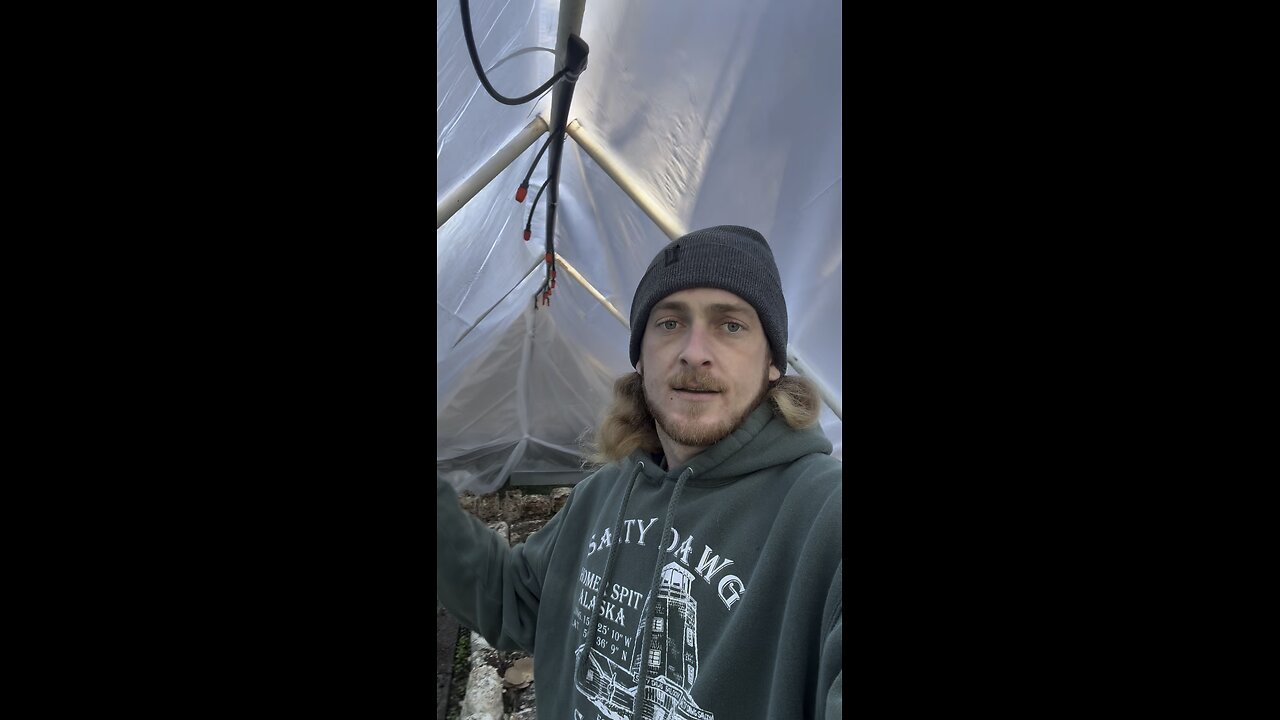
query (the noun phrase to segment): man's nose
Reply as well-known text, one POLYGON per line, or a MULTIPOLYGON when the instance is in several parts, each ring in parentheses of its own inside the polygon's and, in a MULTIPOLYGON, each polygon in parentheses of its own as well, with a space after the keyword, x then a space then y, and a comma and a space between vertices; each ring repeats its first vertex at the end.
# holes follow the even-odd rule
POLYGON ((695 325, 686 335, 686 341, 680 355, 681 361, 696 368, 711 364, 711 350, 706 329, 700 325, 695 325))

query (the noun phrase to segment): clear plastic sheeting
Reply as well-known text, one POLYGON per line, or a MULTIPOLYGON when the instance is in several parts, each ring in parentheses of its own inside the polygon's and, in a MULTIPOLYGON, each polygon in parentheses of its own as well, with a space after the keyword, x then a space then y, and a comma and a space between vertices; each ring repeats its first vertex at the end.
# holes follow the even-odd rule
MULTIPOLYGON (((519 106, 503 105, 490 97, 477 78, 467 48, 457 0, 437 0, 437 141, 436 146, 437 202, 452 188, 468 176, 531 120, 539 109, 549 118, 550 96, 519 106)), ((477 53, 486 70, 514 52, 529 48, 554 47, 558 4, 517 0, 472 0, 469 4, 477 53)), ((543 84, 554 72, 554 55, 546 52, 530 52, 517 56, 486 73, 497 92, 512 98, 525 95, 543 84)))
MULTIPOLYGON (((589 66, 578 80, 569 119, 579 121, 645 192, 689 230, 716 224, 742 224, 761 230, 774 249, 788 303, 791 347, 836 395, 842 395, 842 219, 841 4, 827 1, 706 0, 696 3, 646 3, 586 0, 580 36, 590 45, 589 66)), ((490 492, 515 473, 579 471, 581 441, 598 423, 609 403, 613 380, 630 371, 627 329, 564 271, 560 270, 551 304, 534 309, 533 296, 544 276, 546 194, 533 218, 531 242, 520 239, 531 203, 547 173, 547 155, 535 170, 525 203, 515 203, 514 193, 546 136, 542 137, 437 231, 437 470, 459 489, 490 492)), ((566 138, 561 168, 555 249, 628 318, 635 286, 650 260, 670 239, 572 138, 566 138)), ((467 55, 456 1, 437 4, 437 201, 471 174, 540 113, 549 120, 551 95, 517 108, 500 104, 482 89, 467 55)), ((481 62, 487 67, 522 47, 554 47, 559 4, 523 0, 470 1, 481 62)), ((489 76, 496 88, 509 96, 528 93, 553 73, 554 57, 547 52, 526 52, 505 63, 489 76)), ((842 457, 842 421, 824 406, 821 424, 842 457)))

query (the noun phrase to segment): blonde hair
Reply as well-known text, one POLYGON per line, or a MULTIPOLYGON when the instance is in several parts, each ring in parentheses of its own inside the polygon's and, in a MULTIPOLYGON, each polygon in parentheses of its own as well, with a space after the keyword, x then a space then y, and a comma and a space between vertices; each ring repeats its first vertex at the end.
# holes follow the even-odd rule
MULTIPOLYGON (((633 371, 614 382, 614 396, 604 421, 597 432, 594 441, 583 441, 587 451, 584 467, 596 467, 623 459, 637 450, 653 453, 661 451, 661 445, 656 429, 656 422, 649 411, 644 397, 642 377, 633 371)), ((781 417, 792 429, 804 429, 816 424, 820 415, 821 396, 813 383, 801 376, 784 375, 772 384, 765 396, 775 415, 781 417)))

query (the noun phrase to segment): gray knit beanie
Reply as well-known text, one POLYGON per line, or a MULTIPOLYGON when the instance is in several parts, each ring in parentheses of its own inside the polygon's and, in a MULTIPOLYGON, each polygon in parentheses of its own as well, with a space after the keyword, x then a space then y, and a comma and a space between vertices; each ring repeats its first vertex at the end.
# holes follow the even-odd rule
POLYGON ((690 288, 713 288, 732 292, 748 302, 758 314, 770 346, 775 367, 786 374, 787 311, 779 274, 772 252, 764 237, 757 231, 742 226, 722 225, 691 232, 667 245, 653 260, 638 285, 631 307, 630 359, 634 368, 640 358, 642 340, 652 307, 670 294, 690 288))

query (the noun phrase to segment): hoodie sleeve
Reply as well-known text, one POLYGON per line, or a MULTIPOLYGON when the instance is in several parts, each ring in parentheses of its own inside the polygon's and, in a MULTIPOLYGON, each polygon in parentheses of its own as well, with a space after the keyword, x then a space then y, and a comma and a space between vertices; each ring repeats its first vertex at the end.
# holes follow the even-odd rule
POLYGON ((534 533, 527 541, 512 548, 495 532, 478 519, 462 510, 456 492, 450 484, 437 477, 437 598, 460 622, 476 631, 497 649, 506 650, 519 648, 533 652, 540 596, 548 560, 569 504, 565 505, 542 530, 534 533))
POLYGON ((826 718, 842 718, 842 671, 836 677, 828 694, 826 708, 826 718))
POLYGON ((820 716, 827 719, 842 718, 842 679, 843 669, 842 640, 842 563, 837 568, 824 610, 823 641, 819 665, 819 695, 816 707, 825 708, 825 713, 820 716))

